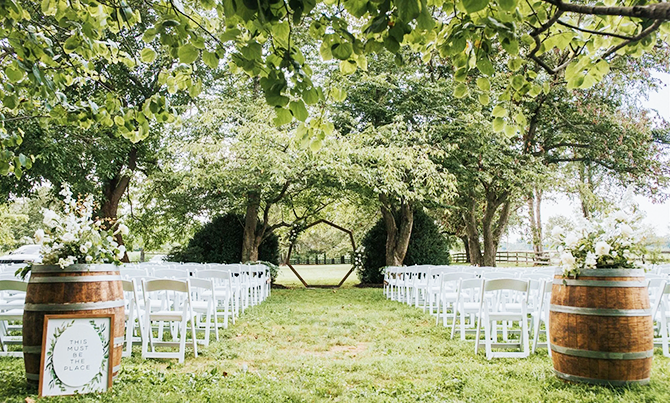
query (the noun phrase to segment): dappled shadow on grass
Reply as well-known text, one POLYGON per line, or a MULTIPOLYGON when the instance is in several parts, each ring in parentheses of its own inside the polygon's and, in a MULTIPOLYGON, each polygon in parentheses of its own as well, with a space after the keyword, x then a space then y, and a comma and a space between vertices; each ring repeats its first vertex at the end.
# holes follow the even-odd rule
MULTIPOLYGON (((551 364, 544 348, 527 359, 499 359, 487 361, 482 353, 475 357, 473 341, 449 340, 450 329, 435 325, 435 319, 420 309, 386 300, 379 289, 355 288, 332 290, 296 288, 273 290, 271 298, 259 306, 248 309, 236 324, 220 332, 221 340, 199 350, 198 359, 188 349, 185 364, 177 364, 175 360, 140 360, 137 347, 132 358, 123 360, 121 375, 110 392, 99 396, 55 399, 50 401, 150 402, 314 402, 327 401, 350 402, 442 402, 462 401, 485 402, 593 402, 670 401, 670 360, 656 354, 651 386, 614 389, 594 386, 564 384, 553 375, 551 364)), ((14 359, 0 359, 0 401, 22 401, 26 396, 35 394, 24 389, 22 361, 14 359)))

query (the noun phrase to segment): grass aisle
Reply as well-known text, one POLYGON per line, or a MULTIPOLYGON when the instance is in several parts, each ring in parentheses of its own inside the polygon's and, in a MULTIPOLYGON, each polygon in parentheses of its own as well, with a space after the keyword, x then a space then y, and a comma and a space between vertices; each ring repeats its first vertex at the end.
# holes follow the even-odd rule
MULTIPOLYGON (((545 349, 525 360, 507 359, 486 360, 482 354, 475 358, 472 343, 448 340, 448 330, 434 325, 434 319, 420 310, 385 300, 380 289, 351 289, 331 290, 299 289, 273 290, 273 296, 261 305, 248 310, 234 326, 222 333, 222 340, 203 350, 197 359, 189 353, 183 366, 171 361, 124 359, 122 373, 111 392, 98 396, 46 399, 52 401, 153 402, 317 402, 321 401, 356 402, 472 401, 477 402, 576 402, 670 402, 670 360, 656 353, 651 386, 620 389, 564 384, 553 376, 545 349)), ((2 358, 0 362, 0 401, 18 402, 37 393, 26 389, 21 359, 2 358)))

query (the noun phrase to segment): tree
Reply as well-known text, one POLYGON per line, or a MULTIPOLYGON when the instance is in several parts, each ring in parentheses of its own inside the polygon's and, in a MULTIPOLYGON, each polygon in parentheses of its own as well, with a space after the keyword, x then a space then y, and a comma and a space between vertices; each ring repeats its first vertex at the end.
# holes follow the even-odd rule
POLYGON ((334 119, 342 136, 341 143, 348 143, 346 164, 349 168, 348 184, 351 189, 372 200, 377 200, 386 230, 386 265, 401 265, 407 251, 412 230, 414 210, 418 204, 428 199, 443 201, 450 197, 453 186, 452 176, 431 159, 443 152, 439 148, 433 147, 426 133, 429 126, 442 119, 449 106, 439 88, 415 65, 382 73, 387 66, 388 58, 380 57, 371 63, 371 74, 359 73, 344 83, 349 96, 345 102, 335 107, 337 115, 334 119))
MULTIPOLYGON (((519 69, 527 62, 537 65, 546 75, 565 78, 570 88, 590 88, 608 74, 611 61, 619 54, 641 56, 658 45, 665 46, 670 30, 670 6, 665 2, 630 5, 628 1, 618 0, 595 6, 558 0, 543 0, 533 3, 510 0, 484 1, 479 0, 445 1, 401 0, 376 2, 346 0, 332 7, 312 0, 257 2, 203 0, 188 2, 156 0, 142 1, 128 0, 112 3, 83 0, 44 0, 39 8, 34 1, 8 0, 0 4, 0 69, 4 86, 2 123, 45 116, 60 123, 68 122, 85 127, 112 120, 125 136, 137 142, 146 136, 143 120, 168 120, 172 110, 161 95, 143 104, 128 105, 126 113, 122 113, 123 93, 109 89, 110 102, 97 103, 82 98, 72 105, 63 90, 70 86, 90 82, 104 87, 105 79, 93 68, 97 64, 121 64, 141 70, 155 58, 155 47, 161 47, 175 63, 158 76, 158 83, 172 90, 185 89, 197 94, 201 85, 193 76, 192 65, 201 59, 209 68, 216 68, 223 58, 250 75, 258 78, 268 104, 275 107, 280 120, 296 118, 304 121, 304 106, 325 98, 324 92, 311 80, 312 70, 295 39, 300 24, 309 25, 308 33, 318 43, 323 60, 337 59, 343 75, 367 68, 366 55, 386 49, 401 56, 401 43, 423 53, 426 62, 441 58, 453 66, 458 80, 465 80, 469 72, 479 71, 485 77, 494 74, 491 58, 504 51, 509 66, 506 90, 510 97, 520 96, 533 98, 539 95, 534 69, 519 69), (138 31, 149 45, 143 49, 127 49, 124 41, 138 31), (143 18, 139 10, 142 6, 152 10, 150 19, 143 18)), ((20 173, 31 159, 7 149, 21 142, 21 131, 13 131, 0 142, 3 149, 1 171, 20 173)), ((313 120, 308 123, 315 137, 319 137, 323 122, 313 120)), ((457 85, 454 94, 462 96, 467 88, 457 85)), ((513 106, 502 99, 498 104, 509 109, 513 106)))

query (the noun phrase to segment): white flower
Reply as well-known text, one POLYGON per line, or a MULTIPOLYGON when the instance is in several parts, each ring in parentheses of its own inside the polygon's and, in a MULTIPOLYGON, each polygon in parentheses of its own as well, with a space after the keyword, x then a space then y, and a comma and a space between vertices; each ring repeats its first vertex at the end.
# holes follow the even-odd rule
POLYGON ((90 249, 92 246, 92 242, 88 241, 84 243, 85 247, 90 249))
POLYGON ((565 266, 573 266, 575 263, 575 257, 569 252, 563 252, 560 257, 561 259, 561 264, 565 266))
POLYGON ((34 239, 37 244, 41 244, 44 240, 45 235, 44 230, 40 229, 39 229, 35 231, 34 235, 34 239))
POLYGON ((585 265, 590 268, 595 268, 597 264, 597 259, 596 255, 592 252, 588 252, 585 261, 585 265))
POLYGON ((610 251, 612 252, 610 253, 612 257, 616 258, 618 254, 616 250, 612 250, 614 251, 610 251))
POLYGON ((85 244, 81 244, 79 250, 84 254, 86 254, 88 252, 88 248, 85 244))
POLYGON ((44 218, 43 219, 43 224, 50 228, 56 227, 58 224, 58 219, 59 217, 57 213, 52 210, 48 209, 45 209, 43 213, 44 218))
POLYGON ((617 210, 612 216, 613 219, 619 221, 626 221, 628 217, 628 213, 627 215, 623 210, 617 210))
POLYGON ((611 247, 607 242, 602 241, 595 243, 595 252, 597 256, 601 256, 609 254, 611 247))
POLYGON ((633 230, 628 224, 622 223, 619 228, 621 235, 627 238, 630 238, 633 234, 633 230))
POLYGON ((125 236, 129 234, 129 229, 125 224, 121 223, 118 225, 117 232, 116 230, 115 234, 119 233, 123 236, 125 236))
POLYGON ((568 248, 572 248, 576 247, 580 240, 580 238, 576 233, 572 232, 567 235, 565 239, 565 243, 568 248))
POLYGON ((563 235, 564 231, 562 227, 560 226, 556 226, 552 229, 551 236, 557 238, 561 235, 563 235))
POLYGON ((88 264, 89 263, 93 260, 93 257, 89 255, 88 254, 85 258, 85 260, 88 264))
POLYGON ((77 239, 76 238, 73 233, 67 232, 61 236, 61 240, 66 243, 73 242, 77 239))

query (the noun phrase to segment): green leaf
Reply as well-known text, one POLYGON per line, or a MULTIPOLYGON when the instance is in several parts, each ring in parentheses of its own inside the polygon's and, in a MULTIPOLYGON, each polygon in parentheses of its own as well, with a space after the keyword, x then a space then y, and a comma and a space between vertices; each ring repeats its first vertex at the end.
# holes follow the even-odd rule
POLYGON ((308 112, 304 103, 301 99, 297 101, 290 101, 289 108, 294 117, 298 120, 304 122, 309 116, 308 112))
POLYGON ((508 61, 508 68, 512 71, 517 71, 521 68, 523 63, 521 59, 517 58, 513 58, 508 61))
POLYGON ((467 74, 468 72, 467 68, 464 67, 457 70, 456 71, 454 75, 454 80, 458 82, 465 82, 467 78, 467 74))
POLYGON ((504 129, 505 123, 503 119, 499 117, 498 117, 493 120, 492 125, 493 131, 497 133, 502 131, 504 129))
POLYGON ((398 11, 398 17, 404 22, 409 22, 416 18, 420 14, 421 10, 421 6, 419 0, 397 0, 395 1, 398 11))
POLYGON ((494 73, 494 69, 492 64, 488 57, 489 56, 483 55, 482 57, 477 60, 477 67, 481 73, 488 76, 492 76, 494 73))
POLYGON ((345 75, 349 75, 354 73, 355 72, 357 68, 357 64, 355 61, 351 60, 344 60, 339 63, 340 72, 345 75))
POLYGON ((338 87, 331 88, 330 95, 335 102, 341 102, 345 100, 347 96, 346 90, 343 89, 338 87))
POLYGON ((521 126, 526 126, 527 124, 527 120, 524 114, 520 112, 516 114, 514 118, 515 122, 521 126))
POLYGON ((525 83, 525 78, 521 75, 514 75, 511 80, 511 84, 514 89, 517 90, 521 89, 525 83))
POLYGON ((56 14, 58 2, 55 0, 43 0, 41 4, 41 9, 44 15, 50 16, 54 16, 56 14))
POLYGON ((219 64, 219 58, 216 53, 217 52, 212 52, 204 51, 202 55, 203 61, 206 65, 212 69, 214 69, 218 68, 219 64))
POLYGON ((116 115, 118 116, 114 116, 114 123, 118 126, 123 126, 125 125, 125 121, 123 117, 116 115))
POLYGON ((487 7, 488 3, 489 5, 489 0, 463 0, 462 3, 465 9, 468 13, 474 13, 482 10, 487 7))
POLYGON ((500 105, 496 105, 493 110, 492 112, 492 116, 501 118, 507 116, 508 112, 507 109, 500 105))
POLYGON ((302 98, 307 105, 311 105, 316 104, 319 100, 319 93, 320 92, 313 88, 311 89, 306 91, 302 93, 302 98))
POLYGON ((144 63, 151 63, 156 59, 157 55, 155 51, 153 49, 149 48, 145 48, 141 51, 140 58, 144 63))
POLYGON ((499 3, 500 8, 506 11, 514 11, 516 8, 517 4, 516 0, 498 0, 498 5, 499 3))
POLYGON ((322 147, 322 141, 319 139, 313 139, 310 143, 310 149, 312 152, 316 152, 320 150, 322 147))
POLYGON ((467 95, 469 91, 467 86, 463 83, 460 83, 455 87, 454 92, 454 97, 458 98, 462 98, 467 95))
POLYGON ((275 117, 273 121, 276 126, 281 126, 285 124, 291 123, 293 119, 293 116, 289 110, 284 108, 275 108, 276 117, 275 117))
POLYGON ((199 51, 196 47, 191 44, 186 44, 178 48, 178 55, 180 62, 186 64, 190 64, 196 61, 199 55, 199 51))
POLYGON ((511 56, 515 56, 519 54, 519 47, 517 39, 513 39, 507 38, 507 37, 503 39, 501 43, 504 50, 511 56))
POLYGON ((490 101, 490 96, 487 94, 480 94, 478 98, 479 101, 481 105, 485 106, 489 105, 490 101))
POLYGON ((331 52, 334 57, 340 60, 345 60, 349 59, 353 52, 353 48, 350 42, 345 42, 343 43, 336 43, 331 46, 331 52))
POLYGON ((18 64, 14 61, 12 64, 8 66, 5 70, 5 74, 6 74, 10 82, 15 83, 16 83, 20 81, 24 78, 26 74, 24 70, 20 68, 18 64))
POLYGON ((515 125, 511 125, 507 124, 509 125, 505 125, 504 130, 505 134, 510 137, 514 136, 516 134, 517 130, 517 126, 515 125))
POLYGON ((367 11, 368 3, 370 3, 366 0, 346 0, 344 4, 345 9, 354 16, 358 18, 362 17, 367 11))
POLYGON ((478 78, 477 79, 477 85, 480 90, 485 91, 490 91, 490 80, 484 77, 480 77, 478 78))

